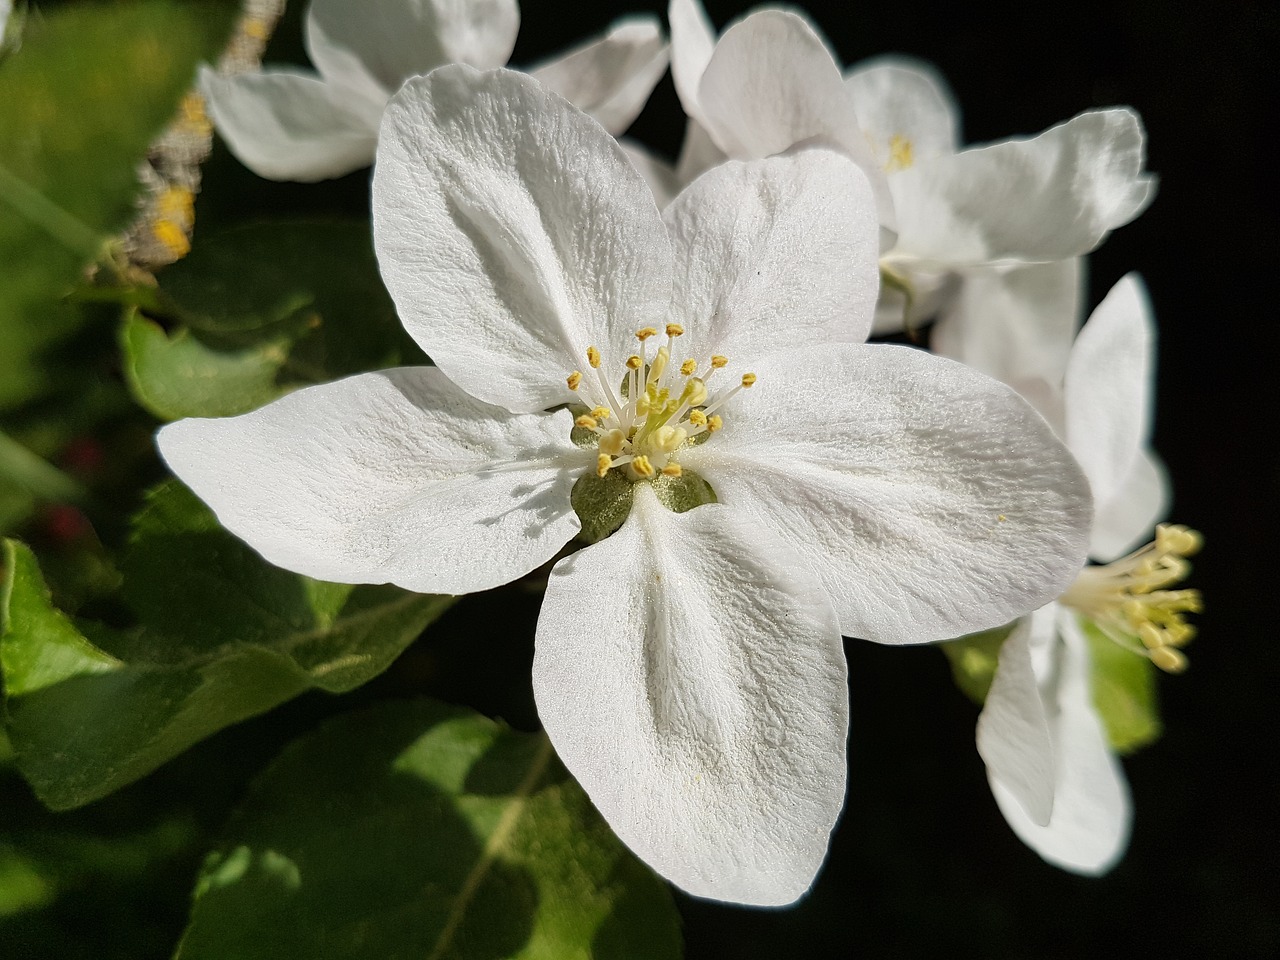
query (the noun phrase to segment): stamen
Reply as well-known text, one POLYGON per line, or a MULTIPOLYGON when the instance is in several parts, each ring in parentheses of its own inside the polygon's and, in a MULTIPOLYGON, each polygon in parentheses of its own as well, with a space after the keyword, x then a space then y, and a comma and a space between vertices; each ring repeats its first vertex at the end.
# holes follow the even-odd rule
POLYGON ((696 409, 691 411, 688 418, 689 422, 699 427, 703 427, 707 426, 708 418, 701 410, 696 409))
POLYGON ((723 425, 722 418, 718 415, 707 418, 707 430, 713 433, 722 429, 723 425))
POLYGON ((670 350, 665 346, 658 349, 654 358, 651 364, 647 379, 648 384, 654 384, 658 382, 665 371, 670 358, 670 350))
POLYGON ((653 336, 657 335, 658 332, 656 328, 652 327, 644 327, 636 332, 635 337, 642 342, 653 336))
POLYGON ((601 438, 598 445, 601 455, 616 456, 620 455, 626 443, 626 436, 622 430, 615 428, 605 433, 601 438))
POLYGON ((656 472, 648 457, 644 455, 640 455, 633 458, 631 462, 630 467, 637 475, 643 478, 651 478, 656 472))
POLYGON ((748 373, 743 374, 741 384, 743 388, 749 388, 755 384, 757 380, 757 376, 753 373, 748 372, 748 373))
POLYGON ((643 365, 643 359, 637 355, 633 355, 627 358, 626 364, 627 368, 632 371, 639 370, 643 365))
POLYGON ((661 472, 664 476, 676 478, 682 476, 682 469, 678 463, 668 463, 663 468, 661 472))
POLYGON ((611 412, 608 408, 601 406, 597 406, 590 411, 590 416, 598 420, 603 420, 607 419, 611 416, 611 412))
POLYGON ((599 369, 601 362, 601 355, 599 350, 594 346, 588 346, 586 355, 589 364, 592 368, 599 369))
POLYGON ((597 466, 596 470, 597 476, 601 478, 605 477, 609 470, 613 465, 611 457, 605 453, 600 453, 597 458, 597 466))
POLYGON ((577 391, 582 381, 582 375, 580 371, 574 371, 566 377, 566 382, 570 390, 577 391))
POLYGON ((598 421, 593 417, 589 415, 583 415, 576 418, 575 423, 576 426, 593 430, 598 428, 598 421))
POLYGON ((720 369, 724 367, 728 364, 728 358, 722 355, 713 355, 710 360, 711 366, 715 369, 720 369))

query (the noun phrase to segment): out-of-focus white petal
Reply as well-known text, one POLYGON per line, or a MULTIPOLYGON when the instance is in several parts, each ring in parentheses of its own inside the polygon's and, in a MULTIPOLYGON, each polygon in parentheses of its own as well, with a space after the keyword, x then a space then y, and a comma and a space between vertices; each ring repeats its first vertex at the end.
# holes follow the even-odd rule
POLYGON ((374 157, 380 106, 309 74, 279 70, 223 76, 206 67, 201 69, 198 83, 212 120, 233 154, 253 172, 268 179, 310 182, 340 176, 369 165, 374 157))
POLYGON ((647 485, 638 485, 632 514, 615 535, 558 563, 551 575, 537 630, 533 680, 539 715, 562 760, 621 839, 664 877, 694 895, 761 905, 789 904, 805 892, 819 868, 843 800, 848 712, 845 664, 836 620, 827 600, 784 545, 740 524, 729 511, 712 503, 678 515, 663 508, 647 485))
POLYGON ((365 374, 297 391, 251 413, 233 418, 180 420, 159 430, 159 451, 176 475, 214 510, 222 524, 273 563, 308 576, 340 582, 391 582, 418 592, 456 594, 487 589, 515 579, 550 559, 580 528, 570 504, 571 466, 587 458, 569 443, 570 414, 516 415, 468 397, 435 368, 417 367, 365 374))
POLYGON ((947 302, 931 332, 930 347, 936 353, 961 362, 1014 387, 1063 435, 1062 384, 1080 315, 1080 303, 1083 290, 1082 260, 1075 257, 1060 261, 1007 268, 976 269, 961 277, 954 295, 947 302))
POLYGON ((677 182, 682 185, 686 185, 708 170, 722 163, 728 159, 726 154, 717 146, 706 129, 695 120, 691 119, 687 122, 685 138, 677 161, 676 172, 677 182))
POLYGON ((1031 139, 1014 139, 915 164, 889 178, 898 223, 899 249, 918 258, 958 265, 1011 260, 1029 262, 1061 259, 1087 253, 1099 244, 1109 232, 1135 218, 1154 196, 1155 178, 1144 171, 1145 139, 1139 116, 1127 108, 1088 111, 1031 139))
POLYGON ((1043 825, 1049 823, 1054 801, 1055 765, 1048 717, 1032 663, 1032 647, 1052 643, 1056 632, 1057 605, 1051 603, 1020 620, 1000 649, 998 664, 976 731, 977 747, 992 780, 999 781, 1020 804, 1032 822, 1043 825))
POLYGON ((702 111, 698 103, 699 84, 713 53, 716 40, 716 32, 699 0, 669 0, 668 18, 671 34, 671 65, 673 81, 684 111, 691 121, 697 121, 702 111))
POLYGON ((872 144, 877 161, 888 169, 955 153, 959 145, 959 121, 958 110, 945 82, 935 69, 925 62, 900 56, 885 56, 862 62, 845 74, 845 82, 862 129, 872 144))
POLYGON ((1120 765, 1111 751, 1092 700, 1088 647, 1071 610, 1061 609, 1058 626, 1065 645, 1060 663, 1061 677, 1057 685, 1057 716, 1051 727, 1057 763, 1057 776, 1053 813, 1047 827, 1032 822, 1012 793, 996 779, 991 780, 992 789, 1003 815, 1020 838, 1048 862, 1068 871, 1088 875, 1101 875, 1113 867, 1128 844, 1132 814, 1129 790, 1120 765))
POLYGON ((656 205, 661 210, 668 206, 679 192, 680 188, 676 173, 671 164, 656 156, 645 147, 633 140, 619 138, 620 145, 635 169, 651 188, 656 205))
POLYGON ((1064 385, 1065 440, 1080 463, 1092 487, 1096 510, 1115 497, 1150 436, 1154 382, 1155 328, 1145 290, 1136 273, 1124 276, 1099 304, 1076 338, 1066 369, 1064 385))
POLYGON ((463 63, 482 69, 504 66, 510 57, 519 27, 519 9, 515 0, 319 0, 313 0, 307 12, 306 34, 309 54, 322 74, 338 76, 350 74, 349 60, 338 51, 352 53, 388 95, 395 92, 406 78, 425 74, 444 63, 463 63))
POLYGON ((1083 565, 1092 508, 1086 481, 1072 457, 1041 417, 1009 388, 958 363, 901 346, 824 344, 775 355, 757 364, 758 383, 736 395, 722 410, 724 428, 707 442, 680 454, 680 463, 707 478, 722 503, 795 545, 810 573, 821 580, 835 605, 844 634, 887 643, 932 642, 1006 624, 1060 596, 1083 565))
POLYGON ((640 113, 653 88, 666 70, 669 54, 657 19, 652 17, 627 17, 615 23, 604 37, 584 44, 559 57, 527 71, 545 85, 596 119, 610 132, 616 135, 624 131, 640 113))
POLYGON ((816 149, 745 163, 732 160, 709 171, 684 190, 663 213, 673 245, 675 276, 670 317, 686 326, 679 347, 683 354, 702 359, 718 352, 741 364, 804 343, 866 340, 880 283, 877 265, 878 229, 874 199, 861 169, 841 153, 816 149))
POLYGON ((1151 450, 1142 450, 1118 488, 1106 502, 1096 509, 1090 544, 1090 558, 1106 564, 1151 539, 1154 526, 1166 518, 1172 498, 1167 472, 1158 457, 1151 450))
POLYGON ((670 245, 651 192, 615 140, 594 121, 528 76, 504 70, 482 73, 454 64, 407 82, 384 113, 373 185, 373 226, 380 267, 406 329, 453 381, 475 396, 519 412, 544 409, 573 399, 564 379, 573 369, 584 368, 586 347, 596 345, 618 369, 634 347, 634 332, 665 315, 670 294, 670 245))
POLYGON ((703 115, 699 118, 719 147, 736 159, 758 159, 781 153, 799 145, 829 145, 847 154, 861 167, 871 181, 882 226, 894 229, 893 208, 885 175, 859 125, 851 99, 832 54, 814 28, 798 14, 777 10, 762 10, 732 25, 721 37, 699 85, 698 101, 703 115))

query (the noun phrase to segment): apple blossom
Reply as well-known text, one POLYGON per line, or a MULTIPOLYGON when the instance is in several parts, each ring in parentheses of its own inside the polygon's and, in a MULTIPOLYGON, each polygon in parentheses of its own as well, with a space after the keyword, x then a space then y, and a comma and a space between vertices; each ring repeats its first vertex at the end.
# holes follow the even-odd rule
POLYGON ((1183 527, 1158 525, 1155 541, 1117 560, 1163 514, 1169 500, 1163 471, 1149 448, 1155 327, 1139 280, 1130 274, 1115 286, 1072 342, 1080 288, 1078 263, 1066 262, 990 272, 972 280, 936 326, 933 349, 966 362, 1015 386, 1040 409, 1066 442, 1090 480, 1095 506, 1090 553, 1106 565, 1085 567, 1062 597, 1019 621, 1004 644, 976 734, 998 805, 1017 834, 1049 862, 1078 873, 1103 874, 1123 855, 1132 814, 1128 788, 1094 704, 1089 647, 1084 624, 1163 669, 1177 673, 1186 663, 1180 649, 1194 634, 1183 615, 1200 609, 1199 592, 1170 589, 1188 573, 1185 558, 1199 548, 1199 536, 1183 527))
MULTIPOLYGON (((445 63, 458 62, 481 68, 504 66, 512 51, 521 17, 515 0, 312 0, 306 13, 304 41, 317 73, 283 67, 226 77, 203 67, 198 84, 215 124, 234 154, 257 174, 270 179, 309 182, 343 175, 369 165, 374 158, 379 122, 387 100, 408 77, 424 74, 445 63)), ((656 18, 645 16, 623 17, 604 35, 528 72, 593 116, 612 132, 620 133, 635 119, 668 64, 668 51, 656 18)))
POLYGON ((620 837, 663 876, 696 895, 757 904, 785 904, 804 894, 821 863, 844 797, 848 703, 841 633, 887 643, 926 642, 1006 622, 1060 594, 1083 560, 1090 501, 1081 471, 1041 418, 1008 387, 956 363, 905 347, 864 345, 877 294, 877 218, 868 179, 843 155, 823 149, 715 168, 685 189, 660 216, 648 187, 601 125, 525 75, 452 65, 406 82, 384 115, 373 182, 375 243, 382 271, 406 328, 437 365, 367 374, 301 390, 240 418, 184 420, 161 429, 158 442, 168 464, 214 509, 223 524, 273 562, 307 575, 348 582, 392 582, 419 592, 468 593, 511 581, 552 560, 577 536, 588 545, 554 563, 537 629, 533 684, 540 717, 561 758, 620 837))

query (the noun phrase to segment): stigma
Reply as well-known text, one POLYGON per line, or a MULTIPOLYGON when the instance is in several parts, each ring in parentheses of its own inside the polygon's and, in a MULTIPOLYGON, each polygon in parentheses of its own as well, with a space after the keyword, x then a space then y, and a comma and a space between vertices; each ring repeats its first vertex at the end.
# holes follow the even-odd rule
POLYGON ((1193 589, 1170 589, 1183 581, 1192 569, 1186 558, 1196 553, 1203 543, 1199 533, 1179 524, 1157 525, 1155 541, 1110 564, 1086 567, 1059 601, 1091 619, 1108 638, 1122 646, 1151 660, 1154 665, 1170 674, 1185 671, 1188 661, 1181 649, 1195 637, 1195 627, 1186 621, 1185 614, 1202 612, 1201 592, 1193 589))
POLYGON ((679 451, 722 429, 724 420, 715 411, 741 390, 751 388, 757 381, 755 373, 744 373, 734 386, 712 395, 720 380, 710 387, 713 377, 729 363, 725 356, 713 355, 703 361, 693 357, 673 362, 677 341, 685 332, 682 326, 671 322, 661 333, 653 326, 636 331, 637 349, 620 364, 620 380, 610 381, 605 360, 597 346, 586 348, 587 367, 595 376, 574 370, 565 379, 570 389, 579 394, 590 408, 575 418, 575 427, 590 431, 596 438, 595 472, 602 478, 615 468, 635 483, 659 476, 680 477, 679 451))

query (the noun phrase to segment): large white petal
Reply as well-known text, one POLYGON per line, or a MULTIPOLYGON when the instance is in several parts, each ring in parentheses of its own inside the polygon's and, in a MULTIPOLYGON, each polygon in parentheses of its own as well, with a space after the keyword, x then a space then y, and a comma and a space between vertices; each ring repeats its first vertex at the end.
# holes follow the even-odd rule
POLYGON ((158 436, 160 452, 175 474, 212 507, 222 524, 275 564, 306 575, 339 582, 391 582, 418 592, 456 594, 482 590, 511 581, 550 559, 580 528, 569 501, 574 465, 586 457, 568 442, 571 419, 568 413, 517 415, 466 396, 437 369, 419 366, 366 374, 298 391, 246 415, 222 419, 186 419, 162 428, 158 436))
POLYGON ((891 170, 895 164, 918 162, 955 153, 959 144, 959 121, 958 110, 945 82, 935 69, 921 60, 891 55, 864 61, 846 73, 845 79, 861 128, 871 142, 877 161, 891 170))
POLYGON ((311 75, 295 71, 278 70, 223 76, 206 67, 201 69, 198 83, 212 120, 233 154, 253 172, 268 179, 310 182, 340 176, 369 165, 373 160, 376 147, 379 106, 311 75))
POLYGON ((1090 544, 1090 558, 1106 564, 1152 538, 1155 525, 1166 518, 1172 498, 1171 488, 1167 472, 1159 458, 1150 450, 1142 450, 1130 470, 1111 497, 1100 506, 1096 506, 1090 544))
POLYGON ((623 841, 659 873, 693 895, 761 905, 788 904, 804 894, 820 866, 844 796, 848 693, 838 625, 827 601, 785 547, 740 524, 726 509, 709 504, 679 515, 660 506, 648 485, 639 485, 632 514, 616 534, 556 564, 537 627, 533 680, 539 715, 561 758, 623 841))
POLYGON ((976 738, 978 750, 993 781, 999 781, 1020 804, 1032 822, 1043 825, 1049 823, 1054 801, 1055 765, 1048 718, 1032 661, 1032 649, 1055 642, 1057 605, 1051 603, 1020 620, 1001 647, 996 671, 977 725, 976 738))
POLYGON ((1083 277, 1081 257, 1059 261, 1008 268, 979 268, 964 275, 931 330, 930 348, 936 353, 961 362, 1014 387, 1063 435, 1062 385, 1075 334, 1079 324, 1083 277))
POLYGON ((1057 761, 1057 777, 1053 814, 1047 827, 1032 822, 1009 789, 992 777, 990 786, 1003 814, 1018 836, 1048 862, 1071 872, 1099 876, 1111 869, 1127 847, 1132 815, 1130 795, 1120 764, 1112 753, 1092 701, 1089 651, 1070 610, 1062 609, 1058 625, 1065 644, 1060 663, 1061 677, 1056 689, 1056 718, 1051 727, 1057 761))
POLYGON ((757 365, 758 382, 722 407, 724 430, 680 455, 680 463, 703 474, 722 503, 793 544, 830 594, 845 634, 888 643, 932 642, 1005 624, 1061 595, 1083 565, 1092 506, 1086 482, 1074 459, 1038 414, 1009 388, 958 363, 901 346, 824 344, 775 355, 757 365))
POLYGON ((1155 328, 1145 290, 1136 273, 1124 276, 1099 304, 1076 338, 1066 369, 1064 385, 1065 439, 1090 480, 1097 511, 1117 494, 1150 436, 1154 386, 1155 328))
POLYGON ((675 269, 671 316, 687 328, 678 348, 703 362, 714 352, 736 361, 749 361, 802 343, 865 340, 870 328, 879 286, 877 256, 879 232, 874 201, 865 176, 849 158, 831 151, 814 149, 752 162, 729 161, 711 170, 685 189, 663 213, 673 245, 675 269))
POLYGON ((425 74, 443 64, 457 62, 483 69, 503 66, 510 57, 519 27, 519 9, 515 0, 319 0, 312 0, 306 18, 308 53, 323 75, 346 76, 350 69, 345 57, 336 56, 340 49, 353 54, 388 94, 395 92, 406 78, 425 74))
POLYGON ((593 117, 610 132, 616 135, 626 130, 640 113, 654 87, 666 69, 670 57, 658 21, 655 17, 637 16, 620 19, 601 39, 588 42, 555 59, 527 71, 545 85, 593 117))
POLYGON ((617 143, 597 123, 528 76, 503 70, 480 74, 464 66, 448 66, 407 82, 385 111, 373 184, 373 232, 381 270, 406 329, 453 381, 477 397, 519 411, 541 410, 573 399, 564 379, 573 369, 586 369, 585 350, 595 344, 620 381, 637 329, 663 321, 670 295, 670 245, 650 190, 617 143))
POLYGON ((1155 178, 1144 172, 1145 140, 1139 116, 1127 108, 1088 111, 1033 138, 1009 140, 916 164, 888 179, 898 220, 899 250, 919 258, 953 264, 975 264, 1011 260, 1034 262, 1081 255, 1095 248, 1109 232, 1136 217, 1154 197, 1155 178))
POLYGON ((657 207, 661 210, 671 203, 680 191, 677 175, 669 162, 658 157, 640 143, 626 138, 619 138, 619 143, 635 169, 650 187, 657 207))
POLYGON ((673 81, 684 112, 695 123, 701 115, 698 99, 701 79, 712 56, 716 40, 716 33, 700 0, 669 0, 668 18, 671 34, 671 66, 673 81))
POLYGON ((721 37, 699 85, 700 119, 720 148, 736 159, 758 159, 781 153, 801 144, 830 145, 849 155, 867 173, 877 200, 881 226, 894 229, 893 208, 885 175, 859 125, 852 102, 834 58, 820 36, 804 18, 788 11, 762 10, 732 25, 721 37))

